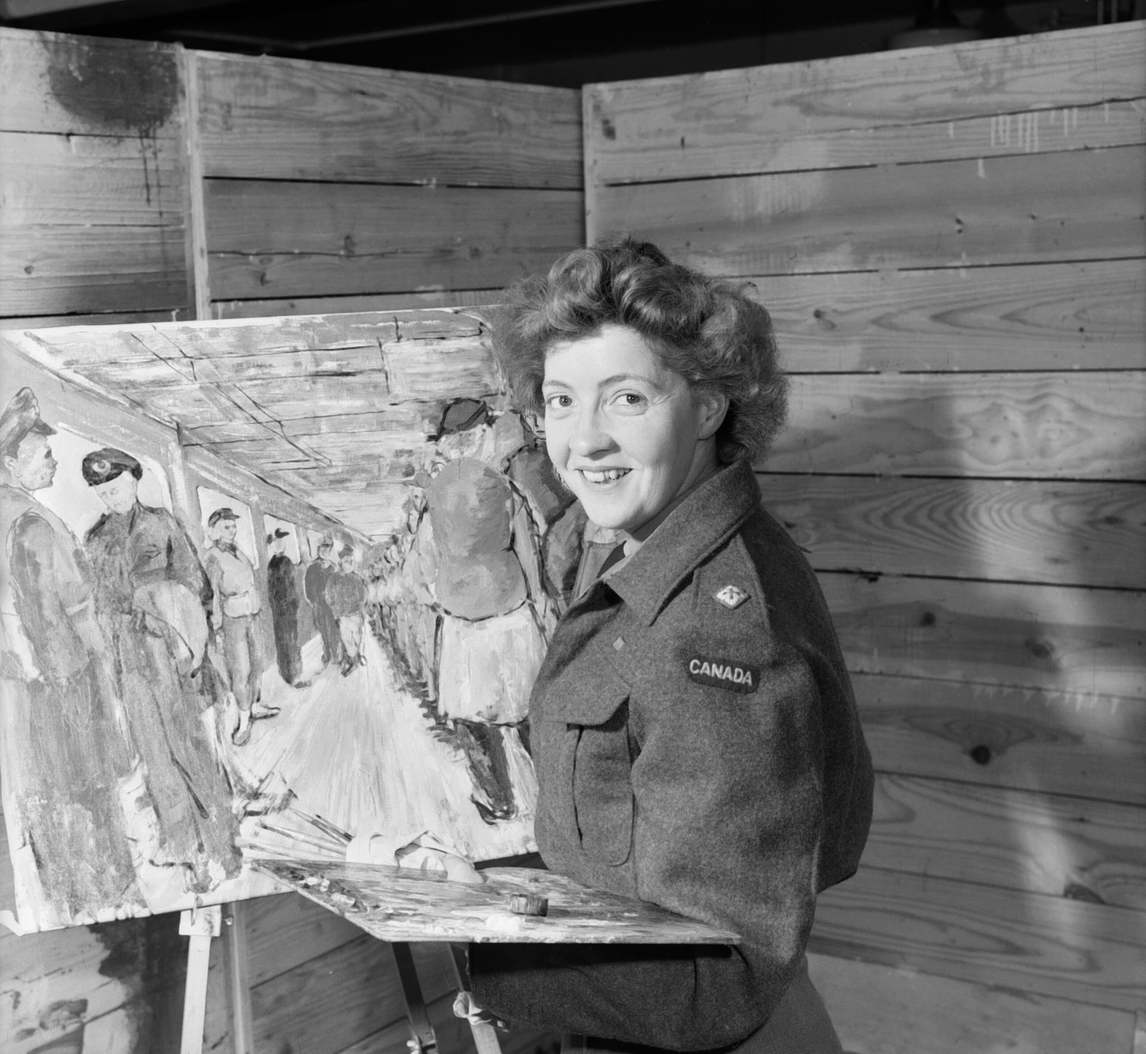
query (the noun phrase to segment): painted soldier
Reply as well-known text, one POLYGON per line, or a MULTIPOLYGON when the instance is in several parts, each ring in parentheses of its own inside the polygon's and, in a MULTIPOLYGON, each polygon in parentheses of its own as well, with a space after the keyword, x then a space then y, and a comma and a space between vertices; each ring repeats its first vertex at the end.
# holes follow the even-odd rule
POLYGON ((285 540, 291 535, 281 526, 267 536, 267 545, 270 552, 267 571, 267 585, 278 669, 283 680, 288 684, 305 687, 299 680, 302 664, 299 642, 299 625, 298 621, 299 599, 295 575, 296 566, 285 550, 285 540))
POLYGON ((316 558, 308 565, 304 579, 304 594, 312 608, 314 620, 322 639, 322 662, 324 667, 330 662, 341 659, 342 651, 338 623, 327 602, 325 593, 327 582, 336 567, 332 558, 333 542, 325 537, 318 545, 316 558))
POLYGON ((279 707, 260 704, 261 678, 264 666, 261 618, 261 598, 256 585, 254 565, 236 543, 238 515, 229 507, 222 507, 212 512, 208 520, 208 528, 213 534, 213 541, 205 556, 205 565, 213 592, 212 607, 212 626, 216 637, 220 639, 238 710, 238 720, 232 734, 233 742, 241 747, 249 741, 251 720, 279 714, 279 707))
POLYGON ((86 547, 95 572, 97 614, 109 645, 128 726, 145 765, 145 784, 158 820, 158 844, 148 850, 152 864, 183 868, 187 891, 204 893, 240 870, 232 786, 220 760, 211 731, 215 717, 225 704, 226 687, 209 658, 207 611, 213 597, 206 573, 182 524, 166 509, 141 505, 137 495, 143 467, 134 456, 116 448, 103 448, 84 456, 82 476, 108 509, 86 535, 86 547))
POLYGON ((33 391, 23 387, 0 413, 0 535, 6 548, 0 583, 0 622, 2 626, 3 736, 4 803, 14 863, 25 859, 37 871, 41 891, 63 922, 74 921, 78 915, 139 900, 119 796, 120 781, 129 775, 133 762, 106 659, 107 646, 96 621, 91 570, 83 551, 66 525, 36 498, 36 493, 51 486, 58 467, 48 439, 56 431, 41 420, 33 391))

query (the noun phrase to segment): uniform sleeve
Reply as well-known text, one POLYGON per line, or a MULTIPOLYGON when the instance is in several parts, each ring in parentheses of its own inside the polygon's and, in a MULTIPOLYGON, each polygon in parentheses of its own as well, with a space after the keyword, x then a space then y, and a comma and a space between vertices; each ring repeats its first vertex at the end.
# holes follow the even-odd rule
POLYGON ((742 934, 744 943, 732 949, 584 948, 473 949, 476 1000, 504 1016, 604 1037, 676 1049, 704 1049, 742 1040, 766 1022, 799 967, 813 916, 817 854, 822 832, 821 779, 822 754, 818 694, 810 668, 794 648, 759 644, 754 654, 728 654, 728 641, 709 652, 752 673, 753 691, 742 682, 725 687, 697 683, 688 676, 689 662, 706 654, 705 646, 687 647, 666 662, 674 671, 660 690, 631 696, 629 715, 637 752, 631 774, 634 804, 632 865, 640 898, 742 934))
POLYGON ((59 540, 48 523, 37 516, 26 516, 13 528, 10 550, 10 573, 16 610, 40 670, 55 680, 67 679, 88 662, 88 647, 74 625, 80 617, 90 617, 90 592, 79 576, 73 560, 61 550, 59 540))
POLYGON ((218 631, 222 626, 222 593, 221 589, 222 567, 212 550, 208 552, 205 558, 204 568, 210 594, 209 609, 213 630, 218 631))

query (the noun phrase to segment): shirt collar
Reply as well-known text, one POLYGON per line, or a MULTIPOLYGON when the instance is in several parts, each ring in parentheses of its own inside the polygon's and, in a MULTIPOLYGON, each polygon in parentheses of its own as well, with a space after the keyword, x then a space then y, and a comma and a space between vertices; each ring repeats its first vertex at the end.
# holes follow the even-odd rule
POLYGON ((750 460, 742 458, 710 477, 692 490, 626 561, 607 577, 607 585, 649 625, 653 623, 670 596, 687 576, 752 514, 760 503, 760 494, 750 460))

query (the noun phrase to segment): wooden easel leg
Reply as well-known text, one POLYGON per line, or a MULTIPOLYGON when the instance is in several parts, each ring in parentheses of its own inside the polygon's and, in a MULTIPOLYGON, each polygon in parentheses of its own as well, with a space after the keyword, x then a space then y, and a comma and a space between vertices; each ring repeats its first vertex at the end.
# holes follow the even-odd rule
MULTIPOLYGON (((469 1022, 473 1036, 477 1054, 501 1054, 501 1046, 495 1027, 487 1021, 479 1021, 471 1018, 469 1022)), ((468 992, 469 979, 463 946, 456 944, 450 944, 450 952, 456 980, 460 990, 468 992)))
POLYGON ((189 937, 187 970, 183 1013, 180 1054, 202 1054, 203 1044, 211 939, 219 935, 221 927, 221 909, 217 906, 182 911, 180 918, 179 934, 189 937))
POLYGON ((225 905, 223 912, 224 942, 228 972, 228 983, 232 1016, 234 1054, 254 1054, 253 1019, 250 996, 247 920, 247 906, 244 902, 225 905))
POLYGON ((404 942, 392 942, 390 946, 397 968, 410 1026, 412 1039, 417 1045, 417 1051, 432 1054, 437 1051, 437 1042, 436 1035, 428 1014, 409 944, 404 942))

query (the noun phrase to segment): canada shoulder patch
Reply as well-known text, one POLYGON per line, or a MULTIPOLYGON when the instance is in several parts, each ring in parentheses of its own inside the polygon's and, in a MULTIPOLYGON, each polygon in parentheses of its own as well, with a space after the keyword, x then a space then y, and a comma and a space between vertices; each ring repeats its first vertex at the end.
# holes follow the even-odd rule
POLYGON ((686 660, 686 668, 690 679, 697 683, 745 694, 756 693, 760 677, 760 668, 729 660, 694 656, 686 660))

